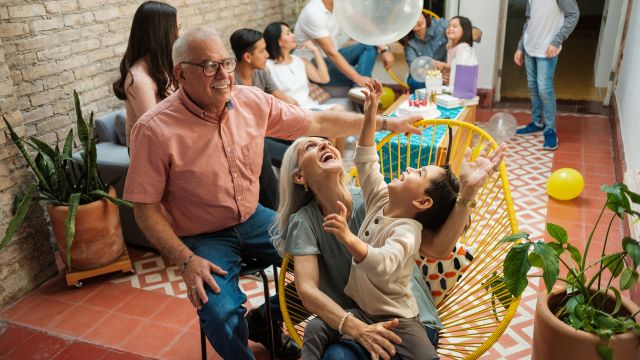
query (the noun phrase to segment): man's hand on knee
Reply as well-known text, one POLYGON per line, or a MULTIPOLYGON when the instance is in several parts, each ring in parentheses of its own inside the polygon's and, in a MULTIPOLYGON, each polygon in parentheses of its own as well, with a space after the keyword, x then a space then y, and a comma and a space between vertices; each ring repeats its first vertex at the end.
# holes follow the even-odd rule
POLYGON ((211 274, 214 273, 220 276, 226 276, 227 272, 218 266, 207 260, 198 256, 193 255, 191 259, 187 260, 181 275, 187 287, 187 291, 188 297, 194 307, 200 309, 202 305, 209 301, 204 288, 204 284, 207 283, 214 293, 220 293, 220 288, 211 274))

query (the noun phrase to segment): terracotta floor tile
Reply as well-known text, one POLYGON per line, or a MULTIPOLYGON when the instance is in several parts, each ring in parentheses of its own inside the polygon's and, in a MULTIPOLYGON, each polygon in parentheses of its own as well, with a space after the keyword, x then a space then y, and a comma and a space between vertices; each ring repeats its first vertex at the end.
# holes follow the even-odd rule
POLYGON ((37 290, 38 294, 47 297, 52 297, 60 301, 76 304, 81 303, 103 285, 103 283, 89 282, 82 282, 85 284, 80 288, 67 286, 65 278, 63 276, 59 276, 47 282, 47 283, 37 290))
POLYGON ((24 342, 35 333, 35 331, 19 326, 11 324, 5 323, 0 323, 0 354, 8 354, 12 350, 24 342))
POLYGON ((115 307, 115 312, 120 314, 134 316, 148 319, 166 303, 172 298, 166 295, 153 293, 148 291, 138 291, 130 297, 119 306, 115 307))
POLYGON ((144 320, 128 316, 118 315, 120 314, 111 313, 110 314, 89 331, 82 335, 82 339, 90 342, 100 344, 105 346, 118 348, 129 336, 137 331, 145 322, 144 320))
POLYGON ((583 144, 579 143, 570 142, 564 143, 562 138, 559 138, 559 147, 561 147, 561 151, 564 153, 581 154, 583 150, 583 144))
POLYGON ((184 330, 149 322, 147 322, 129 337, 120 347, 122 350, 145 356, 154 357, 166 351, 184 330))
POLYGON ((174 360, 191 360, 189 359, 197 360, 201 359, 200 346, 200 337, 199 333, 189 332, 186 331, 179 335, 177 341, 172 344, 165 352, 160 355, 161 359, 174 360))
POLYGON ((104 310, 89 307, 82 305, 76 305, 62 316, 58 318, 49 325, 49 328, 59 333, 74 337, 79 338, 103 319, 108 316, 108 312, 104 310))
POLYGON ((106 283, 98 289, 91 295, 85 299, 82 303, 84 305, 97 307, 108 310, 114 309, 121 304, 125 303, 128 298, 139 292, 146 292, 142 290, 126 286, 121 286, 109 283, 106 283))
POLYGON ((173 326, 182 329, 187 329, 190 324, 197 321, 197 316, 196 311, 188 300, 179 298, 171 297, 150 319, 151 321, 160 323, 166 325, 173 326))
POLYGON ((586 161, 584 167, 584 169, 585 173, 592 174, 606 175, 607 174, 614 174, 614 169, 612 164, 606 163, 605 164, 586 161))
POLYGON ((18 313, 13 320, 17 323, 44 329, 57 318, 62 315, 72 307, 75 306, 68 303, 62 302, 51 298, 41 297, 40 299, 23 312, 18 313))
POLYGON ((110 351, 110 350, 91 344, 87 343, 77 342, 73 342, 63 349, 53 360, 87 360, 85 359, 98 360, 103 359, 110 351))
POLYGON ((551 223, 566 222, 583 222, 583 214, 582 209, 578 208, 572 208, 560 206, 549 205, 547 209, 547 214, 546 221, 551 223))
POLYGON ((574 169, 581 173, 584 173, 585 169, 585 164, 581 161, 571 161, 559 160, 555 161, 555 159, 551 168, 551 172, 553 172, 559 169, 564 168, 569 168, 574 169))
POLYGON ((105 360, 138 360, 147 359, 149 358, 138 355, 125 352, 117 351, 113 351, 106 354, 106 356, 102 359, 105 360))
POLYGON ((24 342, 8 354, 6 355, 10 358, 23 360, 34 359, 51 359, 67 345, 68 341, 61 338, 52 336, 41 332, 36 332, 24 342))
POLYGON ((2 312, 0 317, 4 319, 11 320, 15 319, 15 317, 25 310, 31 309, 33 304, 40 300, 41 296, 35 292, 32 292, 16 302, 12 305, 6 310, 2 312))

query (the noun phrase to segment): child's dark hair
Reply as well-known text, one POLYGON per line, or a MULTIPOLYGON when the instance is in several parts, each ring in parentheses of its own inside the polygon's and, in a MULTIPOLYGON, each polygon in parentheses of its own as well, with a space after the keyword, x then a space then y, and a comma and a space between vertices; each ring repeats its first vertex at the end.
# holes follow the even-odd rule
POLYGON ((455 16, 450 20, 458 19, 462 30, 462 34, 461 38, 457 44, 463 43, 467 43, 471 48, 473 45, 473 29, 472 24, 469 18, 461 16, 455 16))
MULTIPOLYGON (((412 38, 415 38, 415 34, 412 29, 409 33, 399 40, 400 44, 404 46, 408 46, 407 45, 412 38)), ((432 19, 431 16, 421 11, 421 17, 422 15, 425 19, 427 30, 431 24, 432 19)))
POLYGON ((458 178, 451 170, 450 165, 445 165, 441 167, 446 171, 440 177, 432 181, 429 187, 425 188, 425 195, 432 199, 432 206, 424 211, 417 213, 414 219, 422 224, 424 228, 428 229, 435 232, 441 227, 449 216, 456 202, 457 195, 460 188, 460 184, 458 178))
POLYGON ((255 48, 256 43, 263 38, 263 34, 261 32, 251 29, 244 28, 237 30, 231 35, 230 40, 230 44, 238 62, 242 62, 242 57, 245 52, 251 53, 255 48))

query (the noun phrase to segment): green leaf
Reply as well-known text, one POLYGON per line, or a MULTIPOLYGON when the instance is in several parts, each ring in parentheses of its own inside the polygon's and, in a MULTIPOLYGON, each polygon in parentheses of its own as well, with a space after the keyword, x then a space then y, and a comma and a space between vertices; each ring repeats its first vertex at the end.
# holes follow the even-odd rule
POLYGON ((567 302, 565 306, 568 312, 570 313, 574 313, 577 305, 582 304, 584 304, 584 297, 581 295, 577 295, 575 296, 571 296, 567 302))
POLYGON ((24 196, 18 204, 15 215, 14 216, 9 223, 5 232, 5 234, 0 245, 0 250, 4 248, 8 245, 15 234, 24 220, 28 211, 29 207, 32 202, 33 197, 36 192, 36 186, 32 185, 27 191, 26 195, 24 196))
POLYGON ((91 192, 90 191, 90 195, 98 196, 100 198, 106 198, 113 203, 120 206, 124 206, 128 207, 133 208, 133 203, 130 202, 125 200, 110 196, 107 192, 100 190, 95 190, 91 192))
POLYGON ((603 262, 605 263, 612 274, 613 278, 617 278, 621 273, 624 268, 623 258, 617 253, 615 254, 611 254, 613 255, 603 262))
POLYGON ((514 297, 518 298, 522 293, 528 284, 527 274, 531 267, 528 257, 528 251, 531 243, 524 243, 518 244, 512 247, 505 258, 503 266, 504 276, 504 281, 506 286, 514 297))
POLYGON ((570 244, 567 244, 567 250, 568 250, 570 254, 572 259, 579 265, 580 265, 582 261, 582 257, 580 251, 574 246, 570 244))
POLYGON ((539 242, 534 243, 533 252, 539 255, 542 262, 543 275, 543 279, 548 293, 550 293, 559 275, 559 260, 558 256, 552 248, 542 241, 537 241, 539 242))
POLYGON ((546 225, 547 231, 552 237, 554 239, 558 242, 562 244, 564 244, 568 242, 568 236, 566 230, 560 226, 552 223, 547 223, 546 225))
POLYGON ((567 275, 567 293, 571 294, 575 292, 580 291, 581 288, 585 288, 586 286, 586 280, 587 282, 586 276, 584 273, 580 273, 576 279, 570 271, 567 275), (582 284, 582 286, 578 286, 577 284, 582 284))
POLYGON ((576 329, 580 330, 584 327, 584 323, 582 319, 576 314, 574 313, 570 313, 569 316, 570 323, 569 325, 576 329))
POLYGON ((634 270, 627 268, 625 268, 622 272, 622 274, 620 278, 620 289, 624 291, 630 289, 638 282, 639 278, 639 273, 634 270))
POLYGON ((68 212, 67 216, 65 220, 65 227, 66 237, 65 241, 66 249, 66 260, 68 269, 71 269, 71 248, 73 241, 75 233, 75 221, 77 210, 79 204, 81 193, 73 193, 69 199, 68 212))
POLYGON ((530 252, 528 256, 531 266, 537 268, 544 269, 544 264, 543 260, 539 254, 535 252, 530 252))
POLYGON ((640 264, 640 243, 637 241, 629 237, 625 237, 622 241, 622 248, 626 251, 633 261, 634 268, 637 268, 640 264))
POLYGON ((632 202, 636 204, 640 204, 640 195, 625 188, 624 190, 623 190, 626 195, 630 198, 632 202))
POLYGON ((73 129, 70 129, 66 138, 62 153, 63 155, 63 159, 71 159, 73 146, 73 129))
POLYGON ((619 290, 613 287, 608 287, 605 289, 605 293, 607 289, 614 293, 616 301, 616 303, 613 312, 609 315, 614 315, 618 313, 620 309, 622 304, 622 300, 621 295, 619 290))
POLYGON ((559 257, 565 250, 562 244, 555 242, 551 242, 546 244, 553 249, 559 257))
POLYGON ((613 359, 613 350, 610 346, 606 345, 599 345, 595 347, 598 350, 598 354, 602 360, 609 360, 613 359))
POLYGON ((517 233, 506 236, 499 241, 499 243, 514 242, 521 239, 529 239, 529 233, 520 232, 518 233, 517 233))

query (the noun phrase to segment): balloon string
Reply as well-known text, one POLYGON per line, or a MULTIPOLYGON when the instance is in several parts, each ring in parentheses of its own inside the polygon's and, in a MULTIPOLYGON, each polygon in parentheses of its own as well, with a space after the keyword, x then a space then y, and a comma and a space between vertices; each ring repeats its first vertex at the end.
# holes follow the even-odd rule
POLYGON ((409 86, 404 82, 399 79, 391 70, 392 69, 386 69, 387 72, 389 76, 401 86, 406 89, 409 89, 409 86))

